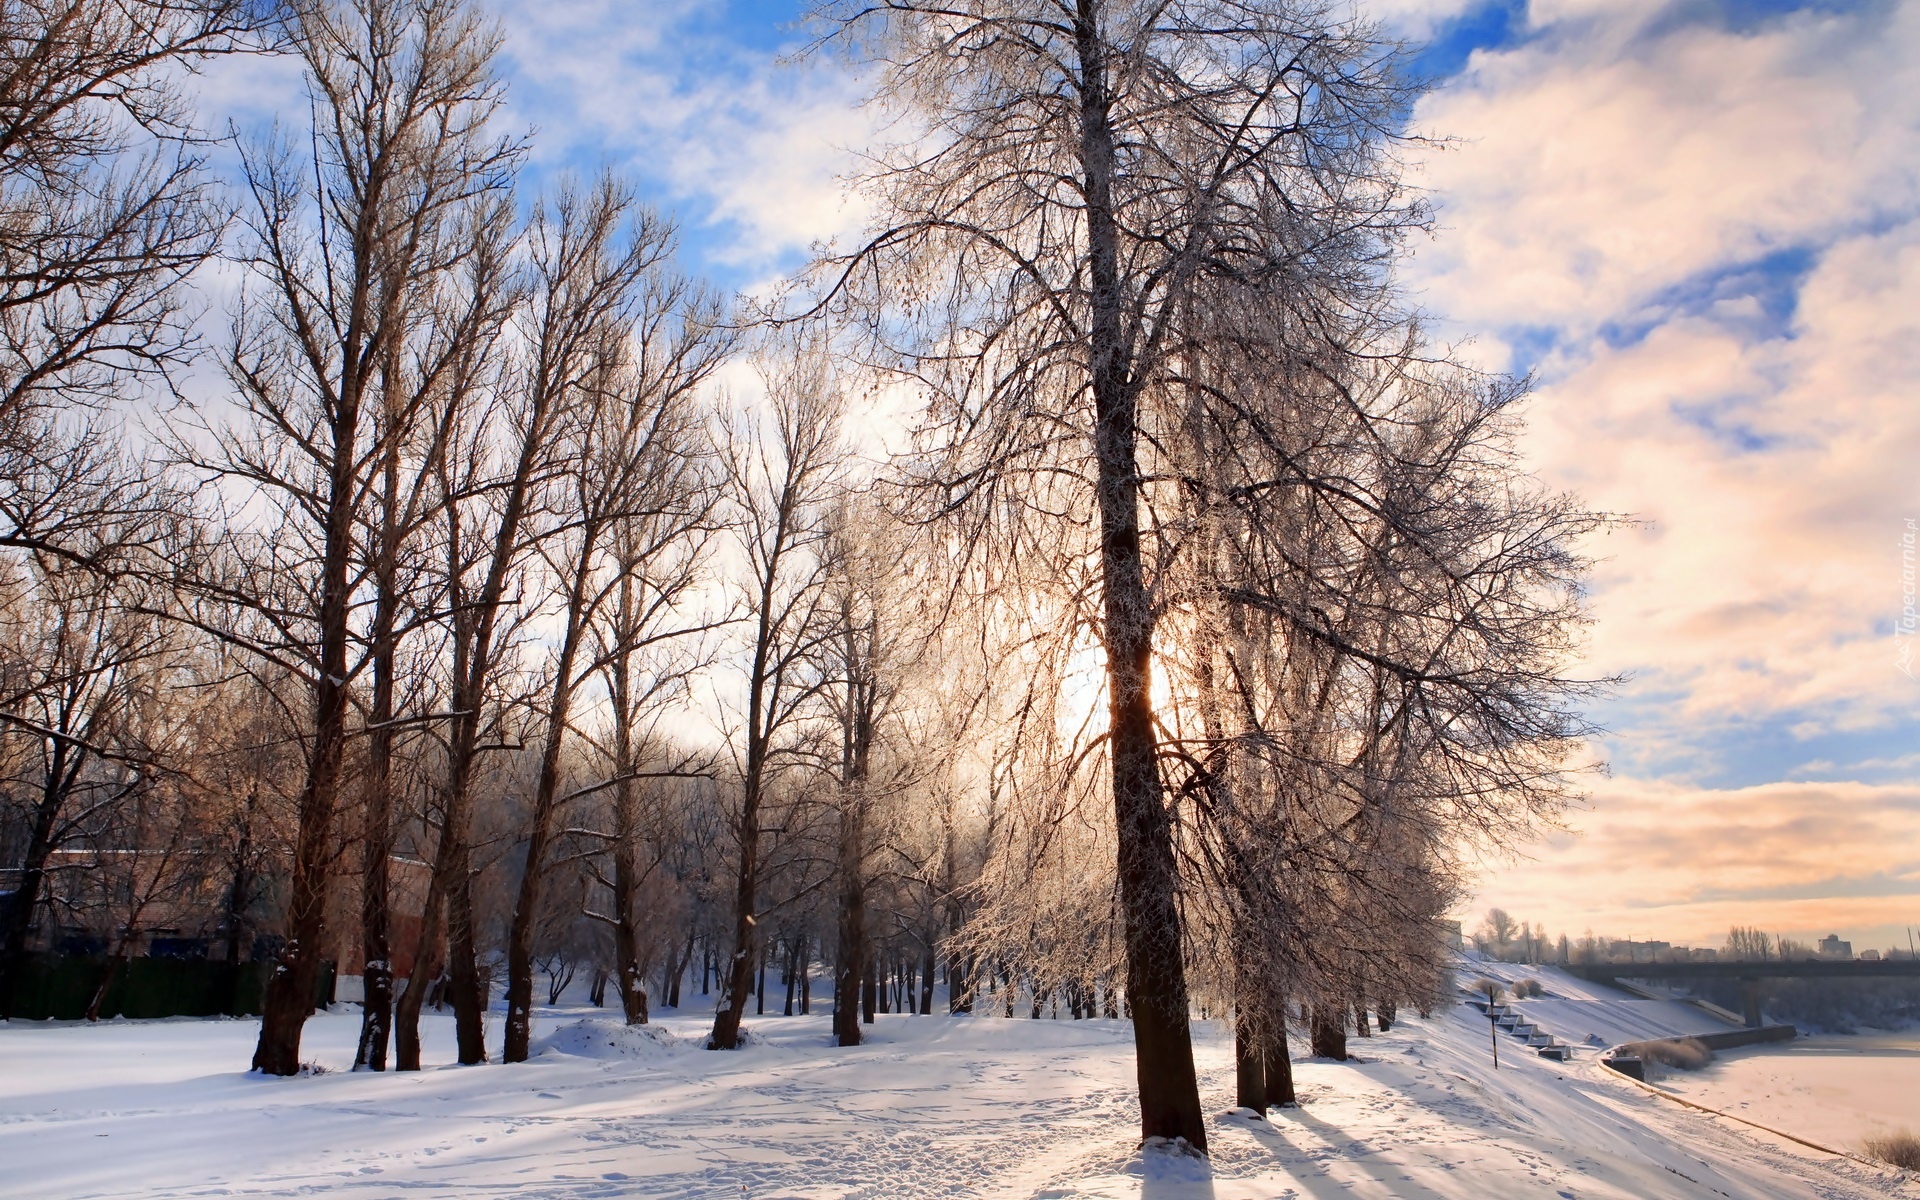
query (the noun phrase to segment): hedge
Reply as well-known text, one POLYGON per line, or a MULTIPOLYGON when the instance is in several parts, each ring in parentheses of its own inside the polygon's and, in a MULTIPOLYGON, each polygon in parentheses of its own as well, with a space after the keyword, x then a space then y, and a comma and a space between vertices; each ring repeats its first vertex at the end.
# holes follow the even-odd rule
MULTIPOLYGON (((180 1016, 258 1015, 273 962, 232 963, 217 961, 140 957, 122 961, 100 1009, 100 1017, 156 1018, 180 1016)), ((13 989, 12 1018, 82 1020, 112 960, 105 957, 30 952, 13 989)), ((316 992, 315 1005, 328 1003, 333 993, 334 964, 324 963, 316 992)))

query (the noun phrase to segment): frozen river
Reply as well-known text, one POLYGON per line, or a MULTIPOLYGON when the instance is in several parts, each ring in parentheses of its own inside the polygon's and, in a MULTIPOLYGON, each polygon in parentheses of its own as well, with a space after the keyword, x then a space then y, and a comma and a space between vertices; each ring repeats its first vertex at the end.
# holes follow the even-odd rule
POLYGON ((1660 1085, 1697 1102, 1826 1144, 1858 1151, 1866 1136, 1903 1127, 1920 1134, 1920 1031, 1903 1033, 1808 1037, 1786 1045, 1757 1047, 1721 1052, 1713 1063, 1699 1072, 1667 1074, 1660 1085))

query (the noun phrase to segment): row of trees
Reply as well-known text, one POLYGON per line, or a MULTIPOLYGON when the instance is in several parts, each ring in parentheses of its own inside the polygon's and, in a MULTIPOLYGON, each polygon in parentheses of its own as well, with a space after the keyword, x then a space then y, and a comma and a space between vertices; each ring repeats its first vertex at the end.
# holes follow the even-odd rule
MULTIPOLYGON (((1811 959, 1823 956, 1818 947, 1781 935, 1772 935, 1757 927, 1731 926, 1722 946, 1696 948, 1655 940, 1635 941, 1587 932, 1580 938, 1550 937, 1543 925, 1514 919, 1504 908, 1489 909, 1472 940, 1478 951, 1500 960, 1514 962, 1596 963, 1646 961, 1685 961, 1706 958, 1721 961, 1754 961, 1811 959)), ((1887 958, 1912 957, 1912 946, 1904 949, 1892 946, 1884 953, 1887 958)))
MULTIPOLYGON (((1568 678, 1584 565, 1572 544, 1601 521, 1525 477, 1513 451, 1522 384, 1455 365, 1399 298, 1392 265, 1428 215, 1398 175, 1412 93, 1394 47, 1364 25, 1291 0, 823 8, 817 52, 861 59, 902 134, 861 181, 877 218, 858 245, 826 252, 771 305, 737 311, 672 265, 673 230, 614 178, 521 196, 525 142, 499 131, 498 35, 462 0, 290 0, 274 7, 146 0, 153 13, 115 28, 103 0, 7 1, 8 34, 72 75, 72 100, 30 151, 5 149, 7 222, 47 257, 61 161, 80 191, 110 205, 114 179, 145 179, 201 221, 190 244, 163 223, 109 256, 131 298, 92 317, 96 341, 36 368, 29 334, 8 350, 7 473, 9 799, 32 818, 1 969, 13 980, 57 850, 79 837, 148 854, 154 837, 95 830, 136 796, 176 795, 186 858, 222 863, 233 939, 252 893, 271 888, 282 929, 254 1066, 290 1075, 345 876, 366 973, 362 1063, 417 1068, 424 985, 443 976, 463 1062, 481 1062, 493 964, 505 972, 505 1058, 528 1055, 537 966, 584 920, 608 932, 626 1019, 647 1020, 651 979, 676 989, 698 945, 718 968, 714 1048, 732 1048, 770 957, 792 979, 819 953, 833 963, 836 1040, 859 1041, 858 995, 896 974, 926 1007, 938 969, 955 1010, 1065 1002, 1073 1015, 1125 1014, 1136 1031, 1143 1133, 1206 1148, 1187 1024, 1192 1007, 1234 1014, 1242 1104, 1291 1101, 1287 1024, 1304 1019, 1322 1047, 1352 1020, 1428 1002, 1440 986, 1465 851, 1505 845, 1551 819, 1564 799, 1588 684, 1568 678), (191 122, 168 81, 207 53, 297 55, 313 118, 243 144, 230 229, 197 157, 131 147, 190 146, 191 122), (186 399, 160 404, 168 372, 191 359, 182 281, 217 246, 245 279, 186 399), (919 405, 907 448, 886 463, 857 462, 840 434, 852 402, 906 391, 919 405), (395 995, 394 862, 428 872, 411 978, 395 995), (27 631, 37 619, 94 622, 70 651, 27 631), (159 415, 137 431, 111 428, 130 400, 159 415), (756 381, 731 397, 718 381, 739 360, 756 381)), ((18 327, 42 331, 99 299, 91 281, 20 285, 18 327)))
POLYGON ((917 4, 826 11, 823 39, 863 54, 911 135, 865 179, 879 219, 862 246, 820 262, 811 278, 822 309, 850 325, 859 354, 928 396, 903 484, 918 520, 963 546, 963 572, 1006 599, 989 624, 1021 630, 1035 670, 999 775, 1015 802, 961 940, 985 958, 1042 953, 1056 965, 1123 979, 1137 1042, 1143 1135, 1206 1145, 1186 1026, 1195 976, 1235 1012, 1243 1105, 1283 1094, 1287 1000, 1307 1000, 1323 1030, 1352 1008, 1433 994, 1462 845, 1520 837, 1560 805, 1585 686, 1565 677, 1583 564, 1570 546, 1599 519, 1525 481, 1512 458, 1513 410, 1524 388, 1452 365, 1398 300, 1392 263, 1427 213, 1398 176, 1412 91, 1390 43, 1319 6, 1255 1, 917 4), (1091 712, 1074 680, 1097 660, 1105 712, 1091 712))

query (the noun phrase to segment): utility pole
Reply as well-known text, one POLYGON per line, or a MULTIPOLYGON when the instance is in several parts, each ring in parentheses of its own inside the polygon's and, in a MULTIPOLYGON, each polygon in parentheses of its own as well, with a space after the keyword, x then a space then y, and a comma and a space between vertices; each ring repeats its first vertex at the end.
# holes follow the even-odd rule
POLYGON ((1490 1024, 1490 1043, 1492 1051, 1494 1069, 1498 1071, 1498 1044, 1497 1037, 1498 1031, 1496 1007, 1500 989, 1498 983, 1488 980, 1484 989, 1488 1002, 1487 1012, 1490 1024))

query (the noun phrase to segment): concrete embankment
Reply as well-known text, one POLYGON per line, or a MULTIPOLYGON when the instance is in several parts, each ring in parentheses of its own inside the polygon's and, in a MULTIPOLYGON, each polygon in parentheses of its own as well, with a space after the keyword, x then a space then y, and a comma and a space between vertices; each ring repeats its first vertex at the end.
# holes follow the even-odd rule
POLYGON ((1671 1047, 1677 1056, 1685 1056, 1690 1045, 1702 1046, 1713 1052, 1764 1043, 1789 1041, 1798 1036, 1798 1030, 1793 1025, 1781 1024, 1685 1036, 1654 1039, 1629 1044, 1634 1052, 1625 1052, 1626 1046, 1615 1047, 1602 1057, 1602 1064, 1630 1078, 1645 1081, 1645 1060, 1650 1057, 1658 1058, 1658 1047, 1671 1047))

